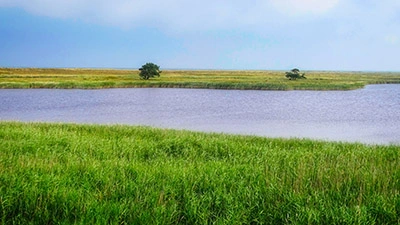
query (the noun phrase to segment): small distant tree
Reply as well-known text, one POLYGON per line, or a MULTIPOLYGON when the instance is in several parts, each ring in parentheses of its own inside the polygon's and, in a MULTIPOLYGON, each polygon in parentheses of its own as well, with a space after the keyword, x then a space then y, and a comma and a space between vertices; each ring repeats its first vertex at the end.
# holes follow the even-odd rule
POLYGON ((295 68, 290 71, 285 73, 286 78, 288 78, 290 80, 302 79, 306 79, 305 74, 306 73, 300 73, 300 70, 296 68, 295 68))
POLYGON ((139 75, 141 79, 149 80, 147 79, 154 77, 159 77, 161 72, 159 66, 153 63, 147 63, 144 65, 139 69, 140 73, 139 75))

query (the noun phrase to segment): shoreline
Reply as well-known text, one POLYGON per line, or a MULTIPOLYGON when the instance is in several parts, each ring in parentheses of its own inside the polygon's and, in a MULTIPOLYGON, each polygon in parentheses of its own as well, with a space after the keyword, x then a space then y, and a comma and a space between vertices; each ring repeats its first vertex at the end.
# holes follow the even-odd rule
POLYGON ((137 125, 131 124, 113 123, 109 124, 105 123, 90 123, 68 122, 42 121, 30 121, 8 120, 0 120, 0 126, 4 125, 8 125, 15 124, 22 126, 67 126, 90 127, 100 127, 104 129, 112 129, 115 127, 120 127, 130 129, 149 129, 158 131, 163 132, 196 134, 196 135, 219 136, 233 137, 240 138, 258 138, 271 140, 290 141, 294 141, 305 142, 303 141, 331 144, 358 145, 362 145, 371 147, 376 146, 389 146, 400 147, 400 142, 391 142, 387 143, 379 142, 369 142, 345 140, 339 140, 319 138, 305 137, 287 136, 271 136, 252 134, 241 133, 212 131, 195 130, 174 128, 146 125, 137 125))
POLYGON ((284 91, 297 90, 316 90, 320 91, 341 90, 345 91, 359 89, 371 84, 400 84, 400 72, 341 72, 319 71, 306 71, 306 75, 307 79, 291 81, 284 77, 284 71, 222 70, 164 70, 159 78, 144 80, 139 79, 138 70, 96 69, 86 69, 80 68, 62 69, 48 68, 44 69, 36 68, 0 68, 0 89, 30 89, 34 88, 67 89, 97 89, 120 88, 180 88, 203 89, 244 90, 280 90, 284 91))

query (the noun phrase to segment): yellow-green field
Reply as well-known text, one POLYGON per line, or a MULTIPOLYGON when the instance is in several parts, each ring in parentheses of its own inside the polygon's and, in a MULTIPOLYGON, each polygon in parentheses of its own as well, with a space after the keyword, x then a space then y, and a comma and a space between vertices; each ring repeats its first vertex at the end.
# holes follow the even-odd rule
POLYGON ((0 88, 81 88, 86 89, 95 88, 117 88, 140 87, 199 88, 226 89, 244 89, 267 90, 348 90, 360 88, 368 84, 395 83, 400 83, 400 73, 380 72, 338 72, 316 71, 305 71, 307 79, 293 81, 286 79, 284 71, 226 71, 204 70, 185 71, 183 70, 164 70, 159 78, 155 78, 148 80, 141 80, 138 75, 139 71, 135 70, 97 69, 50 69, 28 68, 0 68, 0 88))

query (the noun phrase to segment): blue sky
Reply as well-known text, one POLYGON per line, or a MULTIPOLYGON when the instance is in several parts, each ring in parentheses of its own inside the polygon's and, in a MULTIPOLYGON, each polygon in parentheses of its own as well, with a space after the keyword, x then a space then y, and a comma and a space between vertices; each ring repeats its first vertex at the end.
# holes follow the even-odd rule
POLYGON ((227 0, 206 0, 198 1, 176 0, 27 0, 0 0, 0 67, 83 67, 116 68, 137 68, 147 62, 153 62, 164 68, 201 69, 287 70, 295 67, 306 70, 400 71, 400 0, 255 0, 251 1, 227 0))

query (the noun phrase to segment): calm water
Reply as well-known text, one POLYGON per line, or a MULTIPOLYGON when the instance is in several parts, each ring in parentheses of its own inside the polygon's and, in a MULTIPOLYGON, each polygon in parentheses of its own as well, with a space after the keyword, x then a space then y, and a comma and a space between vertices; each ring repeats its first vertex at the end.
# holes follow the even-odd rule
POLYGON ((226 90, 178 89, 113 89, 91 90, 23 89, 0 90, 0 120, 37 121, 115 124, 148 125, 157 127, 256 135, 275 137, 304 137, 316 139, 347 141, 357 141, 367 143, 400 143, 400 85, 370 85, 363 89, 352 91, 248 91, 226 90))

